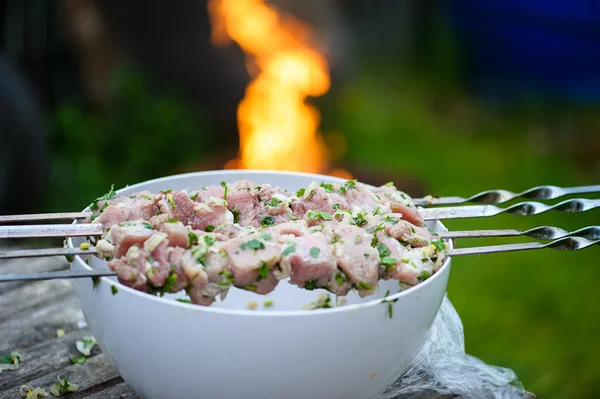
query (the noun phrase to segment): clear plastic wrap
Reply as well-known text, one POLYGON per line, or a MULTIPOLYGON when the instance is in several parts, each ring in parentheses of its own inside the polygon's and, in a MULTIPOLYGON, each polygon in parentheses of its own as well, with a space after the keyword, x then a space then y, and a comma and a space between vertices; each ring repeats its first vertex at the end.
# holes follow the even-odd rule
POLYGON ((462 398, 489 399, 535 398, 535 395, 524 390, 515 373, 510 369, 488 365, 476 358, 465 353, 463 325, 457 312, 447 297, 445 297, 439 312, 421 349, 405 374, 378 399, 407 398, 419 399, 436 398, 441 395, 457 395, 462 398))

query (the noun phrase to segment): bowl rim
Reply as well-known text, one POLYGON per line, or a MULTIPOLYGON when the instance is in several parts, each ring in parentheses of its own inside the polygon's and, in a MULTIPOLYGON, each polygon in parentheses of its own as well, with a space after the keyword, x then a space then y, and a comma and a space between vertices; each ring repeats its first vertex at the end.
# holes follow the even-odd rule
MULTIPOLYGON (((452 257, 446 256, 440 269, 431 277, 417 285, 388 296, 371 300, 366 302, 323 309, 303 310, 268 310, 230 309, 184 303, 173 299, 153 295, 142 292, 112 280, 108 277, 100 277, 101 282, 113 286, 130 294, 138 297, 142 300, 156 301, 160 304, 173 306, 212 313, 253 317, 290 317, 329 314, 340 312, 350 312, 392 301, 409 295, 413 295, 427 286, 442 275, 445 270, 450 267, 452 257)), ((269 170, 237 169, 229 170, 216 170, 184 173, 152 179, 126 186, 115 191, 117 195, 126 190, 131 190, 150 183, 158 183, 191 177, 201 176, 245 174, 257 176, 275 174, 293 176, 311 177, 316 180, 321 179, 336 180, 341 183, 349 179, 319 174, 300 172, 269 170)), ((83 261, 80 255, 76 255, 71 265, 71 269, 76 264, 85 270, 95 270, 83 261)), ((447 231, 446 226, 441 221, 433 221, 441 226, 443 230, 447 231)), ((72 238, 68 238, 68 247, 74 248, 72 238)), ((453 247, 453 241, 449 240, 449 249, 453 247)), ((82 211, 85 212, 90 211, 89 206, 82 211)), ((362 183, 368 186, 373 187, 365 183, 362 183)))

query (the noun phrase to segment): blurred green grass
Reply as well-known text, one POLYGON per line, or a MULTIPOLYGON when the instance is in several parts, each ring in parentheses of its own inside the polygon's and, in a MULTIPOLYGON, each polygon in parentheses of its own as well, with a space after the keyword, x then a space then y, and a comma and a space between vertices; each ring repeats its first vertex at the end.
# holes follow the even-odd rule
MULTIPOLYGON (((326 128, 342 131, 348 139, 347 160, 357 165, 396 174, 399 180, 404 176, 417 176, 432 194, 468 196, 484 189, 502 188, 516 191, 543 184, 563 185, 598 184, 596 177, 577 169, 566 157, 548 150, 542 139, 534 133, 537 114, 512 112, 491 113, 461 97, 459 93, 432 81, 410 73, 381 71, 374 68, 344 87, 331 102, 334 106, 324 110, 326 128)), ((449 287, 449 296, 462 318, 465 330, 467 352, 489 363, 513 369, 527 389, 541 397, 568 398, 600 396, 600 390, 596 383, 600 378, 600 347, 595 341, 599 330, 600 274, 598 247, 570 253, 548 250, 458 258, 454 262, 449 287)), ((572 229, 600 223, 599 211, 591 211, 583 214, 549 213, 533 217, 504 215, 483 220, 453 221, 446 223, 450 229, 501 228, 523 229, 543 225, 551 225, 572 229)), ((489 245, 491 241, 479 239, 458 246, 489 245)))

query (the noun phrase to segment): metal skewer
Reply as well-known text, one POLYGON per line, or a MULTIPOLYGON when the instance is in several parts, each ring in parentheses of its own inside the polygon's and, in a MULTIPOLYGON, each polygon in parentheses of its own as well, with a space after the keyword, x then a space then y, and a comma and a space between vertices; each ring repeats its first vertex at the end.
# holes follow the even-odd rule
POLYGON ((475 203, 484 205, 491 204, 501 204, 516 199, 521 198, 540 201, 545 200, 553 200, 568 195, 583 194, 600 193, 600 185, 581 186, 565 188, 549 185, 539 186, 517 193, 505 190, 487 190, 466 198, 457 196, 443 197, 427 197, 419 199, 413 199, 414 203, 421 206, 436 205, 444 205, 469 203, 475 203))

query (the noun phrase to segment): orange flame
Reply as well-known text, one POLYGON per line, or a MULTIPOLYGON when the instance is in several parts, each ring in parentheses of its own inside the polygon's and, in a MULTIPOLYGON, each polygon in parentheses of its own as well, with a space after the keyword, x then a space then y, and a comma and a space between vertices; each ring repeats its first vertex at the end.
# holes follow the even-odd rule
POLYGON ((309 44, 310 30, 299 21, 279 14, 261 0, 210 0, 208 5, 211 18, 213 43, 223 45, 232 40, 239 44, 249 58, 248 69, 253 78, 238 109, 238 123, 240 138, 240 158, 226 163, 227 168, 290 170, 316 173, 323 172, 327 166, 327 149, 322 137, 317 131, 320 120, 320 112, 306 103, 307 97, 324 95, 331 85, 326 58, 309 44))

